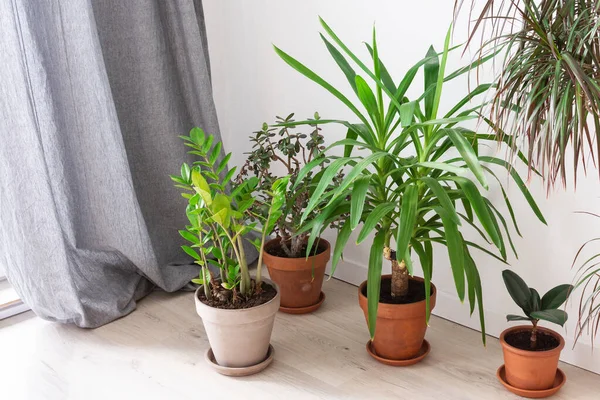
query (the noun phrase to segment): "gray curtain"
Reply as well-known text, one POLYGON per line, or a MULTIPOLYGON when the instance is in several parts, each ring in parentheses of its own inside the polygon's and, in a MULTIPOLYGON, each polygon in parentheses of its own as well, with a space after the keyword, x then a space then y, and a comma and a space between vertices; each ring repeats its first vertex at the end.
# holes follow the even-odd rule
POLYGON ((168 291, 181 289, 199 271, 179 248, 183 241, 176 231, 186 226, 185 203, 167 175, 178 172, 182 161, 190 161, 179 137, 196 125, 213 134, 219 134, 211 90, 206 37, 201 2, 190 0, 2 0, 0 4, 0 78, 1 82, 0 113, 0 262, 5 266, 8 280, 37 315, 50 320, 76 324, 82 327, 96 327, 134 311, 137 301, 156 286, 168 291))

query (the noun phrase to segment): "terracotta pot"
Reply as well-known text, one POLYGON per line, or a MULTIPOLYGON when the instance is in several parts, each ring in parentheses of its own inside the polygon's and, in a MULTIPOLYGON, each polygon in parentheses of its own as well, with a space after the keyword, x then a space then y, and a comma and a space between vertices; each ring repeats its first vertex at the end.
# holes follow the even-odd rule
POLYGON ((263 255, 264 262, 268 269, 270 278, 279 285, 281 294, 281 307, 292 308, 298 308, 307 307, 315 304, 319 301, 326 265, 330 258, 330 244, 327 240, 321 239, 318 242, 320 246, 325 245, 325 250, 315 256, 296 258, 288 258, 275 256, 270 254, 269 250, 280 247, 280 239, 278 238, 270 241, 265 244, 263 255))
POLYGON ((261 363, 266 359, 269 347, 275 316, 278 310, 280 302, 279 287, 269 279, 263 279, 263 282, 271 285, 277 289, 277 295, 268 302, 259 306, 245 309, 220 309, 208 306, 200 301, 198 296, 202 287, 198 288, 195 294, 195 301, 197 313, 202 319, 215 360, 222 367, 238 368, 249 367, 261 363))
MULTIPOLYGON (((424 300, 409 304, 391 304, 379 303, 375 333, 372 346, 376 354, 388 360, 405 360, 414 358, 421 350, 427 327, 426 320, 426 302, 424 300)), ((359 302, 368 323, 368 311, 367 298, 364 294, 367 282, 365 281, 359 286, 359 302)), ((432 311, 436 303, 437 288, 431 283, 430 307, 432 311)), ((415 277, 409 277, 412 281, 423 282, 423 278, 415 277)), ((391 275, 383 275, 382 280, 391 279, 391 275)))
POLYGON ((510 334, 519 331, 531 331, 531 326, 524 325, 509 328, 502 332, 499 339, 503 349, 507 382, 511 385, 520 389, 533 390, 544 390, 552 387, 556 376, 560 354, 565 344, 565 342, 561 335, 547 328, 539 327, 537 330, 553 336, 559 340, 559 346, 553 349, 545 351, 530 351, 518 349, 506 343, 505 337, 510 334))

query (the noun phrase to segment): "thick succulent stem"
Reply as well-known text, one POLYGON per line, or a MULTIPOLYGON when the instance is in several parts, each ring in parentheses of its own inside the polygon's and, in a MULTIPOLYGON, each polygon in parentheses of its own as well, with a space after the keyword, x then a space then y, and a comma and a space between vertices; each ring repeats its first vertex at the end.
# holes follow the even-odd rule
POLYGON ((392 265, 391 294, 392 297, 402 297, 408 295, 409 279, 409 274, 403 259, 400 263, 396 258, 396 252, 392 250, 388 247, 385 247, 383 252, 386 259, 391 261, 392 265))

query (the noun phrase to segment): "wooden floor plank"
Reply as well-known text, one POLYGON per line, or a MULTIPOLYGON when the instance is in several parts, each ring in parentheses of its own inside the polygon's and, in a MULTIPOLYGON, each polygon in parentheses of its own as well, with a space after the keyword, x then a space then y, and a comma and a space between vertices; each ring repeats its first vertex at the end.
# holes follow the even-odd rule
MULTIPOLYGON (((274 363, 260 375, 233 379, 218 375, 204 363, 203 354, 208 344, 200 318, 195 313, 192 293, 175 293, 155 292, 139 303, 137 311, 128 316, 98 329, 88 330, 43 321, 29 312, 0 322, 0 398, 45 400, 64 399, 223 399, 232 397, 247 399, 466 399, 518 399, 496 382, 495 371, 502 362, 501 350, 497 339, 489 338, 487 348, 481 345, 480 333, 433 316, 427 336, 433 350, 422 363, 406 368, 395 368, 376 363, 365 351, 368 334, 363 314, 358 305, 356 287, 331 279, 323 285, 328 298, 322 307, 313 314, 301 316, 278 313, 272 340, 276 352, 274 363)), ((600 399, 600 376, 562 363, 568 382, 554 399, 583 400, 600 399)))

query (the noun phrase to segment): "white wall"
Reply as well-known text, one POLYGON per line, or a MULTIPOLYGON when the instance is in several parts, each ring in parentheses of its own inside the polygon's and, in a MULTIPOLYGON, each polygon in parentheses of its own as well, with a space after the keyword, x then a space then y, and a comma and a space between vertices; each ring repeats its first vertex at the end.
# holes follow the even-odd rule
MULTIPOLYGON (((246 137, 264 121, 272 121, 274 116, 296 112, 298 117, 309 117, 317 109, 323 118, 353 119, 349 112, 331 95, 293 70, 277 57, 272 48, 273 43, 303 62, 337 87, 348 88, 345 78, 328 54, 318 34, 320 27, 317 16, 322 16, 343 40, 363 57, 369 56, 362 42, 370 39, 372 24, 376 22, 380 55, 396 80, 413 64, 423 56, 430 44, 441 50, 445 33, 451 20, 453 1, 423 0, 417 2, 372 0, 241 1, 204 0, 213 78, 214 97, 226 150, 234 153, 233 160, 240 165, 251 146, 246 137)), ((572 281, 574 274, 571 264, 576 251, 583 242, 600 232, 600 221, 573 212, 577 210, 598 211, 597 200, 600 194, 600 184, 594 176, 579 180, 577 193, 557 190, 548 200, 542 183, 534 179, 530 186, 548 222, 548 227, 538 222, 513 184, 508 193, 513 198, 523 237, 514 236, 520 259, 510 259, 512 267, 541 293, 558 284, 572 281)), ((506 293, 501 276, 503 264, 478 253, 476 259, 484 286, 484 303, 488 333, 497 336, 507 325, 504 315, 519 312, 506 293)), ((435 314, 477 329, 479 325, 477 317, 469 318, 467 304, 461 304, 457 299, 446 254, 440 249, 436 254, 434 281, 438 288, 439 298, 435 314)), ((577 305, 569 306, 571 317, 566 328, 552 327, 562 333, 567 341, 562 358, 566 361, 600 373, 600 353, 590 351, 590 339, 586 337, 572 350, 577 305)), ((335 274, 355 284, 365 279, 369 248, 368 240, 359 246, 349 245, 345 254, 346 261, 335 274)), ((451 106, 466 94, 467 79, 448 85, 442 100, 442 110, 451 106)), ((344 133, 339 127, 326 126, 323 131, 329 142, 340 139, 344 133)), ((471 57, 456 54, 449 61, 448 71, 467 64, 471 57)), ((463 42, 466 37, 466 23, 460 23, 454 35, 454 43, 463 42)), ((500 191, 492 186, 489 196, 499 205, 503 204, 500 191)))

